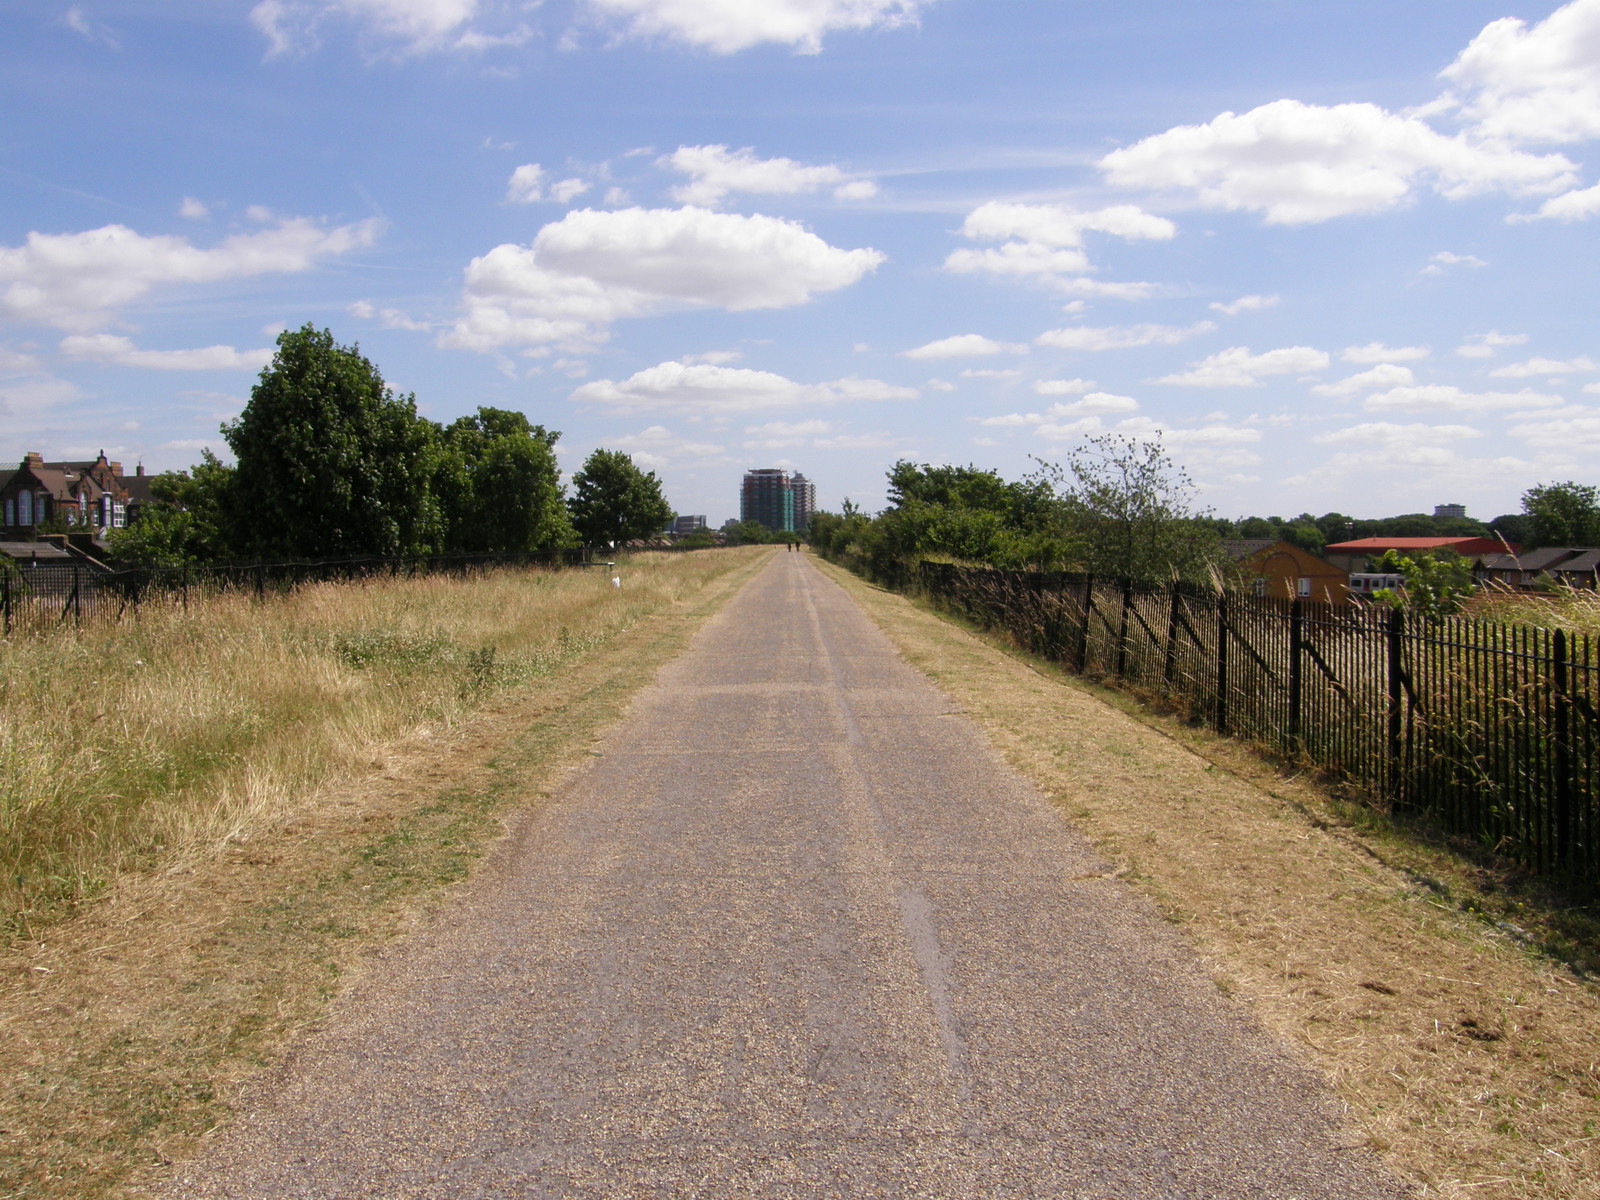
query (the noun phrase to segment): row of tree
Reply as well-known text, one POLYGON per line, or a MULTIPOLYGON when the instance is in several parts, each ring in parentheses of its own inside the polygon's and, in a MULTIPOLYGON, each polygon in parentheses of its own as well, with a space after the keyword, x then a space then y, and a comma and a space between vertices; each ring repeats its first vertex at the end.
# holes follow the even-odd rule
POLYGON ((1497 537, 1524 550, 1544 546, 1600 546, 1600 488, 1569 481, 1538 485, 1524 492, 1521 512, 1500 515, 1485 523, 1466 517, 1442 517, 1418 512, 1376 519, 1357 519, 1335 511, 1318 516, 1305 512, 1294 517, 1244 517, 1237 520, 1212 519, 1219 534, 1225 538, 1268 538, 1285 541, 1317 554, 1326 544, 1371 537, 1497 537))
POLYGON ((112 536, 111 551, 121 561, 155 565, 250 559, 329 559, 461 553, 526 553, 583 546, 608 547, 656 534, 673 518, 658 479, 621 452, 597 449, 574 475, 570 498, 562 484, 554 450, 559 435, 515 412, 485 407, 444 427, 418 415, 414 395, 397 395, 356 347, 339 346, 329 331, 308 326, 279 335, 274 361, 263 371, 242 414, 221 429, 237 465, 227 466, 208 450, 191 471, 157 476, 138 520, 112 536))
POLYGON ((854 558, 879 574, 893 574, 898 563, 929 555, 1005 567, 1079 571, 1156 583, 1178 578, 1200 581, 1228 573, 1222 541, 1234 538, 1280 538, 1317 553, 1329 542, 1383 536, 1500 536, 1519 545, 1600 545, 1600 498, 1595 487, 1570 482, 1532 487, 1523 496, 1523 513, 1499 518, 1488 527, 1472 521, 1415 514, 1377 521, 1359 521, 1334 512, 1321 517, 1219 519, 1195 508, 1196 490, 1186 473, 1166 455, 1160 441, 1108 435, 1091 439, 1058 464, 1037 459, 1038 469, 1020 481, 1007 481, 993 470, 897 462, 888 474, 890 506, 873 519, 846 504, 844 512, 814 515, 809 536, 813 544, 839 557, 854 558))

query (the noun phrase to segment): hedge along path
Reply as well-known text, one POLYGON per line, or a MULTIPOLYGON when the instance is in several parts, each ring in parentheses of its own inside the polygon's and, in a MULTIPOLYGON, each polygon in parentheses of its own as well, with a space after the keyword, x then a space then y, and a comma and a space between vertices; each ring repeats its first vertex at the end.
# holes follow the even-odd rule
POLYGON ((1249 1001, 1262 1023, 1327 1075, 1367 1142, 1425 1197, 1551 1197, 1593 1200, 1600 1175, 1600 988, 1529 952, 1484 923, 1438 903, 1429 890, 1384 862, 1315 787, 1276 775, 1242 748, 1162 717, 1134 713, 1087 683, 1035 664, 830 564, 822 564, 917 667, 983 726, 1004 757, 1052 798, 1108 859, 1192 938, 1219 987, 1249 1001))
POLYGON ((557 672, 499 697, 448 729, 387 746, 367 773, 331 782, 305 798, 289 821, 210 858, 189 858, 171 871, 123 875, 102 901, 44 931, 40 939, 0 948, 0 1196, 93 1198, 144 1194, 139 1182, 154 1169, 197 1152, 204 1134, 230 1121, 230 1099, 320 1017, 328 1002, 362 976, 366 957, 436 904, 504 832, 547 796, 633 696, 772 555, 764 550, 717 552, 720 571, 698 591, 577 655, 557 672))

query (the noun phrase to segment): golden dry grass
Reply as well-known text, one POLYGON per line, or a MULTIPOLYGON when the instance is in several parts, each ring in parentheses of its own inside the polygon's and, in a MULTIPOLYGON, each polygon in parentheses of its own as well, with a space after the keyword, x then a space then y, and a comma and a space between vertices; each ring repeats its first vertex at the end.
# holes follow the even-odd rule
MULTIPOLYGON (((91 894, 80 884, 0 951, 0 1197, 97 1197, 139 1194, 138 1180, 195 1151, 207 1130, 227 1121, 235 1089, 279 1054, 361 970, 364 952, 403 929, 443 886, 462 878, 515 814, 527 812, 646 681, 768 556, 765 548, 690 555, 642 556, 623 564, 623 588, 613 590, 598 572, 318 587, 263 606, 229 600, 209 610, 144 614, 139 625, 87 630, 54 643, 66 661, 58 738, 22 705, 10 745, 38 747, 29 770, 12 769, 33 805, 12 810, 40 831, 51 813, 68 816, 51 852, 100 885, 91 894), (99 790, 43 785, 44 764, 91 779, 99 790), (144 754, 144 775, 118 771, 113 752, 144 754)), ((51 675, 43 645, 4 646, 24 683, 10 695, 42 694, 51 675)))
POLYGON ((1339 805, 1307 782, 1280 777, 1247 750, 1172 720, 1138 712, 1126 697, 1093 688, 825 565, 914 663, 985 727, 1008 760, 1036 783, 1130 880, 1187 932, 1220 986, 1248 1003, 1261 1021, 1326 1075, 1345 1104, 1349 1124, 1424 1196, 1593 1199, 1600 1176, 1600 990, 1441 898, 1393 860, 1387 845, 1347 823, 1339 805))

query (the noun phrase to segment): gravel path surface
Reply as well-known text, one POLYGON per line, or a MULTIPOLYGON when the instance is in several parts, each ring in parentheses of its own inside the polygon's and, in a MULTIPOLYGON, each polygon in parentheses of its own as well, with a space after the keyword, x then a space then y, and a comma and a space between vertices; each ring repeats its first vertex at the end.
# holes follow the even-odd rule
POLYGON ((186 1197, 730 1197, 1367 1198, 1405 1195, 1365 1151, 1341 1147, 1333 1107, 1320 1083, 1278 1051, 1208 979, 1179 935, 1114 878, 1049 804, 1004 766, 973 727, 802 554, 779 554, 642 694, 590 765, 533 816, 450 907, 418 934, 386 950, 370 975, 249 1103, 206 1160, 182 1170, 168 1194, 186 1197))

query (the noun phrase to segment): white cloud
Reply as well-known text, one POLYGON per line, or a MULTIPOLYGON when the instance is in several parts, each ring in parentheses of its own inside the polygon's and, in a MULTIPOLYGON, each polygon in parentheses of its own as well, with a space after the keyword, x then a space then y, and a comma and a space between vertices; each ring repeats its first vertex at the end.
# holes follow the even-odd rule
POLYGON ((1094 327, 1076 326, 1044 332, 1035 339, 1035 344, 1062 349, 1096 352, 1117 349, 1136 348, 1153 345, 1175 345, 1198 335, 1214 331, 1216 327, 1211 321, 1202 321, 1186 327, 1147 324, 1123 327, 1094 327))
POLYGON ((0 310, 15 320, 48 324, 74 331, 88 331, 110 321, 114 310, 138 300, 158 285, 210 283, 262 275, 305 272, 321 261, 373 243, 380 224, 371 220, 328 230, 308 219, 283 220, 273 229, 230 237, 213 249, 200 249, 182 238, 169 236, 145 237, 119 224, 75 234, 51 235, 30 233, 21 247, 0 247, 0 310))
POLYGON ((647 469, 656 469, 674 465, 683 466, 692 463, 706 464, 723 460, 726 448, 719 444, 693 441, 674 433, 660 425, 653 425, 638 433, 608 439, 608 444, 629 454, 636 464, 647 469))
POLYGON ((913 359, 939 359, 992 356, 1003 354, 1025 354, 1029 348, 1025 345, 999 342, 979 334, 963 334, 945 338, 902 352, 902 356, 913 359))
POLYGON ((1210 309, 1231 317, 1247 311, 1260 311, 1276 307, 1280 301, 1280 297, 1276 295, 1266 296, 1251 294, 1239 298, 1231 303, 1213 302, 1209 305, 1210 309))
POLYGON ((1476 358, 1488 358, 1493 356, 1497 349, 1526 344, 1529 338, 1526 334, 1505 335, 1491 329, 1488 333, 1469 335, 1455 352, 1459 357, 1476 358))
POLYGON ((1587 357, 1580 356, 1569 360, 1557 360, 1536 357, 1522 362, 1499 367, 1489 372, 1490 378, 1519 378, 1554 377, 1593 372, 1600 369, 1600 364, 1587 357))
POLYGON ((1140 406, 1135 398, 1105 393, 1093 393, 1071 403, 1056 403, 1043 413, 1019 413, 981 419, 978 424, 988 427, 1037 427, 1050 426, 1065 428, 1055 423, 1070 419, 1095 418, 1102 416, 1136 412, 1140 406))
POLYGON ((1367 103, 1323 107, 1285 98, 1241 114, 1226 112, 1205 125, 1177 127, 1106 155, 1098 164, 1112 185, 1130 188, 1192 191, 1207 207, 1263 213, 1268 224, 1302 224, 1389 209, 1408 200, 1423 183, 1452 199, 1499 189, 1514 194, 1548 193, 1572 187, 1576 179, 1574 164, 1560 154, 1533 155, 1504 145, 1440 134, 1417 116, 1397 114, 1367 103))
POLYGON ((1474 268, 1482 268, 1488 265, 1486 261, 1473 255, 1459 255, 1445 250, 1432 256, 1428 266, 1424 268, 1421 273, 1431 275, 1443 275, 1447 266, 1462 265, 1474 268))
POLYGON ((1347 377, 1334 383, 1318 385, 1311 389, 1314 394, 1335 398, 1347 398, 1359 393, 1413 385, 1415 381, 1414 374, 1409 368, 1391 363, 1380 363, 1370 369, 1347 377))
POLYGON ((591 186, 588 182, 577 178, 569 178, 558 182, 550 187, 550 196, 556 202, 562 204, 568 204, 579 196, 589 191, 591 186))
MULTIPOLYGON (((494 17, 501 6, 485 4, 478 0, 261 0, 250 11, 250 21, 268 41, 268 56, 311 51, 318 45, 320 29, 333 19, 352 23, 371 40, 404 54, 421 54, 449 50, 474 53, 505 45, 520 45, 534 36, 526 24, 501 22, 497 28, 473 22, 494 17)), ((515 19, 516 8, 505 8, 504 16, 515 19)))
POLYGON ((196 198, 185 196, 182 201, 179 210, 179 214, 182 218, 190 220, 203 220, 210 216, 208 207, 196 198))
POLYGON ((63 14, 61 21, 63 25, 91 41, 96 42, 114 50, 121 49, 120 36, 108 26, 94 20, 79 6, 72 6, 63 14))
POLYGON ((1077 278, 1093 270, 1084 249, 1084 233, 1099 232, 1129 240, 1170 240, 1177 232, 1173 223, 1129 204, 1086 212, 1053 205, 989 202, 972 211, 963 222, 961 234, 970 240, 1003 243, 996 248, 955 250, 945 259, 945 269, 957 273, 978 273, 1039 278, 1064 285, 1070 290, 1140 298, 1154 290, 1150 284, 1103 284, 1077 278))
POLYGON ((734 350, 719 350, 681 356, 680 361, 687 365, 702 363, 714 365, 725 365, 742 360, 742 352, 734 350))
POLYGON ((1586 141, 1600 136, 1600 0, 1573 0, 1533 27, 1516 18, 1499 19, 1486 26, 1442 75, 1473 94, 1461 104, 1461 112, 1484 138, 1511 143, 1551 144, 1586 141))
POLYGON ((530 163, 516 167, 509 180, 506 196, 506 202, 518 204, 527 204, 539 201, 543 198, 542 183, 544 172, 540 164, 530 163))
POLYGON ((1009 380, 1020 378, 1022 371, 1015 369, 965 369, 960 372, 961 378, 976 379, 1009 380))
POLYGON ((1592 455, 1600 452, 1600 411, 1575 407, 1557 413, 1545 414, 1531 414, 1520 423, 1509 426, 1506 433, 1541 449, 1559 452, 1564 455, 1579 454, 1592 455))
POLYGON ((1357 425, 1315 436, 1311 440, 1317 444, 1343 445, 1385 446, 1396 443, 1422 443, 1474 439, 1486 436, 1479 430, 1465 425, 1432 425, 1421 423, 1400 424, 1388 422, 1371 422, 1357 425))
POLYGON ((950 393, 958 390, 958 386, 951 381, 938 379, 928 379, 924 386, 930 390, 942 393, 950 393))
POLYGON ((689 176, 692 182, 673 189, 672 196, 681 203, 715 208, 730 193, 769 195, 809 194, 825 187, 834 187, 836 196, 842 199, 862 199, 876 194, 876 185, 867 180, 854 180, 836 165, 809 166, 787 158, 758 159, 749 147, 732 152, 720 145, 681 146, 672 154, 658 160, 658 166, 689 176))
POLYGON ((1544 219, 1553 219, 1568 222, 1588 219, 1600 212, 1600 184, 1586 189, 1569 191, 1546 201, 1535 214, 1511 214, 1506 218, 1509 223, 1523 223, 1544 219))
POLYGON ((1062 395, 1080 395, 1091 391, 1095 385, 1094 381, 1077 378, 1067 380, 1043 380, 1033 383, 1033 391, 1040 396, 1062 395))
POLYGON ((884 262, 884 255, 872 249, 845 250, 831 246, 796 223, 771 217, 724 214, 693 207, 671 210, 575 211, 541 229, 530 246, 504 244, 473 260, 465 270, 464 314, 442 341, 448 345, 479 350, 514 345, 589 343, 617 319, 692 308, 721 308, 732 312, 801 305, 817 294, 849 286, 884 262))
POLYGON ((1192 365, 1187 371, 1159 378, 1155 382, 1178 385, 1206 387, 1253 387, 1261 385, 1261 380, 1267 377, 1323 370, 1329 365, 1330 357, 1326 352, 1302 346, 1277 349, 1254 356, 1246 347, 1231 347, 1192 365))
POLYGON ((643 37, 662 37, 721 54, 729 54, 767 43, 791 46, 799 53, 819 53, 823 36, 836 31, 891 28, 915 22, 921 7, 930 0, 588 0, 590 8, 625 22, 628 33, 643 37))
POLYGON ((1340 359, 1346 362, 1356 364, 1370 364, 1397 363, 1427 358, 1431 352, 1425 347, 1411 347, 1391 348, 1379 342, 1373 342, 1364 346, 1347 348, 1341 352, 1340 359))
POLYGON ((1564 403, 1560 397, 1525 390, 1515 393, 1492 392, 1470 393, 1454 386, 1438 385, 1419 385, 1398 387, 1368 397, 1364 403, 1366 410, 1376 412, 1393 411, 1481 413, 1557 407, 1564 403))
POLYGON ((61 341, 59 349, 69 358, 122 366, 175 371, 217 371, 236 370, 259 371, 273 359, 272 347, 242 351, 223 345, 183 350, 155 351, 138 349, 129 338, 107 334, 70 335, 61 341))
POLYGON ((638 372, 625 381, 600 380, 581 386, 572 395, 572 400, 626 412, 669 411, 683 415, 711 415, 755 412, 778 408, 913 399, 919 394, 913 389, 853 377, 820 384, 801 384, 769 371, 667 362, 638 372))

